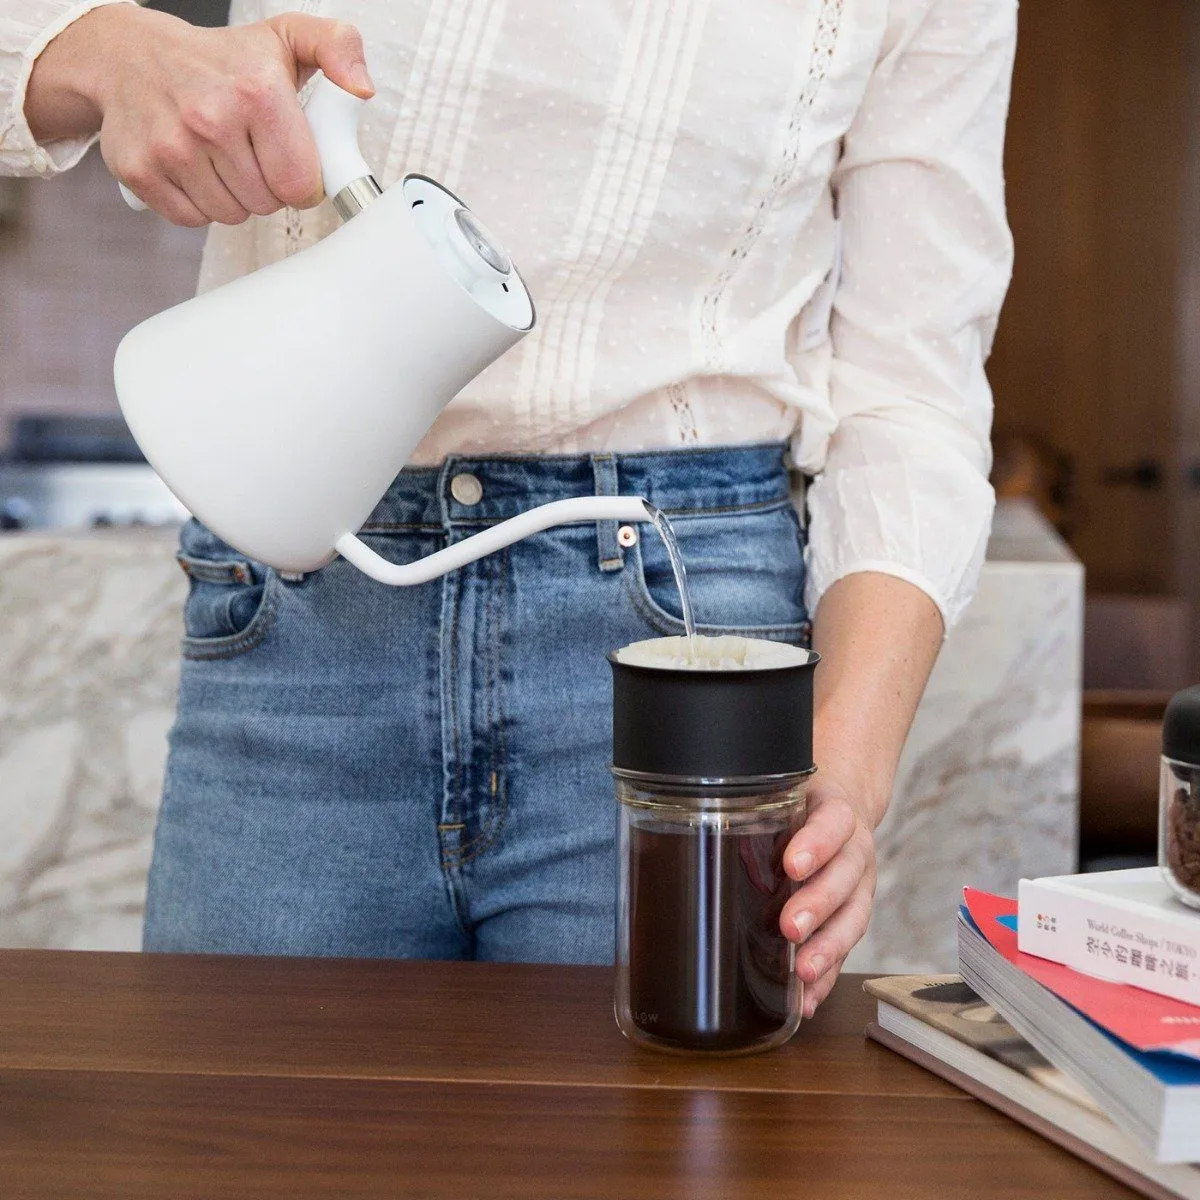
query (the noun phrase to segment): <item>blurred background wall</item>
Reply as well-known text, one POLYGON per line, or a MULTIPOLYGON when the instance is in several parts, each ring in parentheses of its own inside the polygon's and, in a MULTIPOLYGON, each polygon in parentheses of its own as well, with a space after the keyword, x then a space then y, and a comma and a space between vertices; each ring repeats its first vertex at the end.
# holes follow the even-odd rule
MULTIPOLYGON (((53 181, 0 179, 0 455, 11 445, 14 421, 23 414, 113 414, 117 407, 110 380, 113 353, 121 335, 140 320, 193 294, 204 231, 179 229, 132 212, 122 205, 95 149, 78 168, 53 181)), ((228 9, 227 0, 166 0, 150 5, 202 25, 223 25, 228 9)))
POLYGON ((0 442, 0 450, 10 446, 15 423, 19 417, 49 413, 80 414, 116 413, 111 377, 113 355, 120 337, 140 320, 193 294, 205 231, 174 227, 149 215, 131 212, 121 201, 97 151, 93 150, 79 167, 53 180, 0 180, 9 198, 5 218, 0 224, 0 442))
POLYGON ((1093 687, 1171 688, 1200 677, 1196 600, 1200 585, 1200 215, 1198 94, 1200 7, 1188 0, 1023 0, 1007 151, 1010 218, 1018 250, 1014 276, 989 369, 996 400, 997 485, 1004 491, 1033 494, 1087 567, 1089 596, 1099 600, 1090 617, 1085 675, 1093 687))

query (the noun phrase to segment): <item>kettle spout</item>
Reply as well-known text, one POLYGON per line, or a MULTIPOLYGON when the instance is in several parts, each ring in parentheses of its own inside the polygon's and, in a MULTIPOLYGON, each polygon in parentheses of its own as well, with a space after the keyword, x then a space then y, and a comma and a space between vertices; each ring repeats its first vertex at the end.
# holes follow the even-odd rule
POLYGON ((410 564, 393 564, 366 546, 355 534, 344 534, 335 543, 337 551, 350 563, 375 580, 391 586, 409 586, 422 584, 534 534, 562 525, 599 521, 616 521, 625 523, 652 522, 655 516, 652 507, 642 497, 590 496, 556 501, 536 507, 410 564))

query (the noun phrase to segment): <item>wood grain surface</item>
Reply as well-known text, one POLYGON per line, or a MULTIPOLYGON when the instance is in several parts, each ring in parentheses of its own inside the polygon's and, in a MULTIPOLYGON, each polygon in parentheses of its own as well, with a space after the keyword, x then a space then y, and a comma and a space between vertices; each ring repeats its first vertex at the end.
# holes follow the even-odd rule
POLYGON ((636 1050, 617 1034, 611 1015, 612 971, 577 967, 232 958, 0 951, 0 1194, 5 1200, 278 1198, 289 1197, 569 1200, 736 1200, 741 1197, 1033 1198, 1106 1200, 1133 1194, 1015 1123, 863 1037, 873 1007, 856 977, 845 977, 814 1021, 783 1051, 744 1059, 697 1061, 636 1050))
POLYGON ((862 1037, 874 1005, 856 986, 841 986, 838 1004, 826 1005, 783 1050, 764 1056, 719 1060, 673 1057, 637 1049, 619 1034, 612 1012, 613 978, 611 970, 586 967, 446 962, 92 954, 82 972, 78 956, 40 951, 8 951, 1 953, 3 1010, 0 1014, 0 1066, 348 1077, 390 1079, 721 1088, 948 1096, 958 1093, 943 1082, 898 1062, 862 1037), (54 1013, 54 1037, 45 1037, 49 1013, 54 1013))
POLYGON ((5 1072, 0 1083, 0 1109, 21 1114, 22 1132, 14 1137, 0 1124, 0 1172, 6 1197, 196 1197, 366 1197, 397 1196, 701 1200, 753 1195, 843 1197, 897 1196, 1054 1197, 1058 1200, 1099 1200, 1128 1193, 1033 1134, 973 1101, 925 1098, 914 1105, 891 1097, 838 1095, 822 1097, 692 1089, 555 1087, 95 1072, 5 1072))

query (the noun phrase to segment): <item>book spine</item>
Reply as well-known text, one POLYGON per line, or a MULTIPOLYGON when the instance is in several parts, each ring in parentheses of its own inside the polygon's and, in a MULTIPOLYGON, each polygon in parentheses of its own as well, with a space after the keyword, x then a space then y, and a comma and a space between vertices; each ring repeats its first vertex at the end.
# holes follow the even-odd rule
POLYGON ((1019 881, 1018 948, 1023 952, 1054 961, 1092 977, 1134 986, 1200 1006, 1200 921, 1194 922, 1195 929, 1185 928, 1145 913, 1131 912, 1116 902, 1064 892, 1036 880, 1019 881))

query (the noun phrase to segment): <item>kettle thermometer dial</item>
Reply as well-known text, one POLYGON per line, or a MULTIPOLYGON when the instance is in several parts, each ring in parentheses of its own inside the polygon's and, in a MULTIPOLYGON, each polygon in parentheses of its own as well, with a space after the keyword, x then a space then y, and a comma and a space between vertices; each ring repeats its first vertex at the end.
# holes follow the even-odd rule
POLYGON ((428 177, 411 173, 397 186, 402 188, 411 216, 447 271, 487 312, 513 329, 527 330, 533 327, 535 317, 532 301, 508 253, 478 217, 454 194, 428 177))
POLYGON ((467 208, 459 207, 452 215, 454 229, 450 231, 452 243, 457 249, 461 246, 469 254, 478 259, 499 276, 507 277, 512 272, 512 262, 479 220, 467 208))

